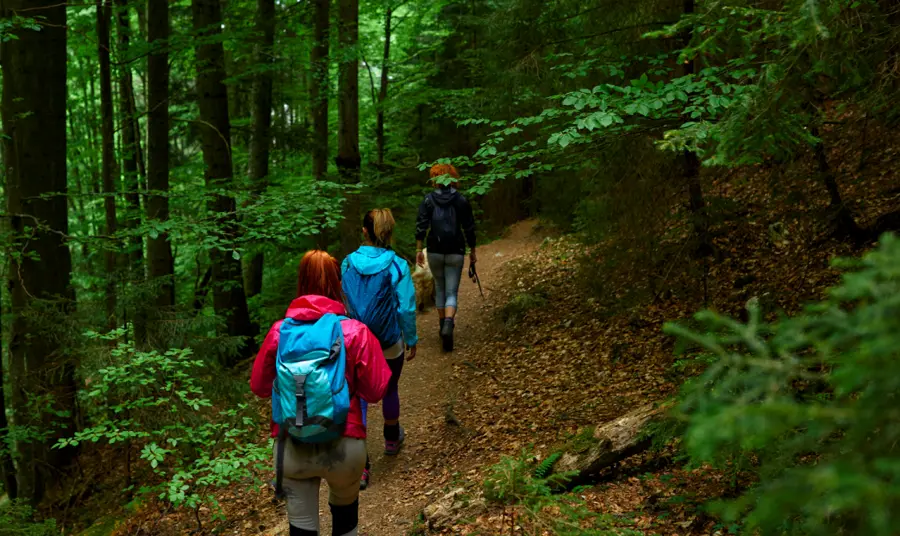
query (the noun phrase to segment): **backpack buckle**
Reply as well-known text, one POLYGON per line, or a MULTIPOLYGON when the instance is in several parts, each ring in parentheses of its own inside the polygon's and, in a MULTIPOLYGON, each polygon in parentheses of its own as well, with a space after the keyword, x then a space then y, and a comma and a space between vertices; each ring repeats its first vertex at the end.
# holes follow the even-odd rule
POLYGON ((303 426, 305 418, 307 412, 305 390, 305 383, 307 376, 305 375, 294 375, 295 386, 295 390, 297 401, 297 407, 295 425, 299 428, 303 426))

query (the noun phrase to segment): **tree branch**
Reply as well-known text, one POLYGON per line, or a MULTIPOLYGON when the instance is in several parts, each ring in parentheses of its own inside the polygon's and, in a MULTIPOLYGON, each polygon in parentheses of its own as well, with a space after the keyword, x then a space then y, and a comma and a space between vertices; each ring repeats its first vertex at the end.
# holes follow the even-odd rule
POLYGON ((543 44, 545 46, 549 46, 585 39, 589 39, 599 37, 633 29, 651 26, 664 26, 674 24, 674 21, 659 21, 653 22, 644 23, 628 26, 591 34, 564 39, 543 44))

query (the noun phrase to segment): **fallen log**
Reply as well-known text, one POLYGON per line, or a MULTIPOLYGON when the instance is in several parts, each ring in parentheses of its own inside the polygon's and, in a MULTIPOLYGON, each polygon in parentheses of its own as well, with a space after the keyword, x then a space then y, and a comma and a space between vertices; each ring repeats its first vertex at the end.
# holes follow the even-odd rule
POLYGON ((598 473, 622 460, 648 449, 652 443, 652 438, 643 433, 646 425, 662 416, 667 408, 651 404, 646 404, 612 421, 599 425, 594 431, 592 445, 578 452, 566 452, 553 468, 555 474, 568 473, 575 474, 567 485, 575 486, 590 482, 598 473))

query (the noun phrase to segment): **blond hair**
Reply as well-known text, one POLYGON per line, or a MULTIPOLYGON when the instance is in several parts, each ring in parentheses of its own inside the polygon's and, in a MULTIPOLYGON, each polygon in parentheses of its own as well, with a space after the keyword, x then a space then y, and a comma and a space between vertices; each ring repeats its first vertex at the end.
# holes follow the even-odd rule
POLYGON ((366 213, 363 219, 363 226, 367 233, 369 242, 378 247, 386 248, 390 247, 395 223, 392 213, 390 209, 385 208, 383 209, 373 209, 366 213))

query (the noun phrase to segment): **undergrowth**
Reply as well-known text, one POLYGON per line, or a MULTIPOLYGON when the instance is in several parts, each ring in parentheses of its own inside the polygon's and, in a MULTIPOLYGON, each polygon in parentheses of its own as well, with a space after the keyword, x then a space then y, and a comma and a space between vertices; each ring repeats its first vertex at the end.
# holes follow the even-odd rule
POLYGON ((49 536, 59 534, 55 520, 51 519, 39 521, 34 521, 34 512, 26 503, 19 501, 15 501, 4 504, 0 507, 0 536, 49 536))
POLYGON ((520 527, 524 534, 539 535, 548 533, 561 536, 628 536, 641 533, 615 525, 620 522, 607 515, 591 511, 577 492, 571 493, 555 493, 565 487, 574 475, 573 473, 552 473, 552 467, 562 455, 555 453, 536 465, 531 461, 535 458, 525 450, 517 457, 503 457, 500 462, 490 468, 483 485, 485 500, 503 507, 505 525, 502 534, 512 534, 520 527))
POLYGON ((545 292, 539 288, 534 290, 517 294, 501 309, 501 318, 507 327, 512 327, 521 322, 529 311, 542 307, 547 304, 548 299, 545 292))

